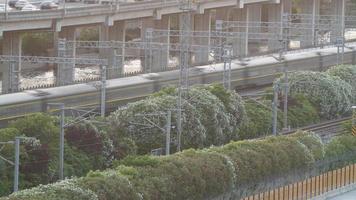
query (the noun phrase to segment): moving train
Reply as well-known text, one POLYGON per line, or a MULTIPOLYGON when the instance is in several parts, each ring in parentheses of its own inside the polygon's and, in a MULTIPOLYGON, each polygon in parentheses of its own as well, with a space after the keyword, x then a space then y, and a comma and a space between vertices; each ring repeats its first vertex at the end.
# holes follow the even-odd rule
MULTIPOLYGON (((320 71, 337 64, 338 57, 337 48, 333 47, 327 48, 306 50, 298 52, 290 52, 284 56, 284 61, 280 61, 272 56, 263 56, 246 59, 243 63, 237 60, 232 60, 231 71, 231 84, 234 89, 238 89, 261 86, 271 84, 276 76, 282 72, 284 67, 288 67, 288 71, 309 70, 320 71)), ((48 103, 65 103, 65 107, 94 107, 100 105, 100 90, 95 82, 81 84, 71 85, 44 89, 30 90, 17 93, 0 95, 0 125, 4 125, 8 121, 36 112, 46 112, 48 103)), ((107 80, 106 91, 106 106, 108 110, 131 101, 141 99, 157 91, 161 88, 170 85, 178 85, 179 70, 173 70, 164 72, 145 74, 136 76, 107 80)), ((190 85, 197 84, 205 84, 217 82, 222 82, 224 63, 210 65, 193 67, 189 71, 190 85)), ((355 51, 346 48, 343 58, 344 63, 355 63, 355 51)))

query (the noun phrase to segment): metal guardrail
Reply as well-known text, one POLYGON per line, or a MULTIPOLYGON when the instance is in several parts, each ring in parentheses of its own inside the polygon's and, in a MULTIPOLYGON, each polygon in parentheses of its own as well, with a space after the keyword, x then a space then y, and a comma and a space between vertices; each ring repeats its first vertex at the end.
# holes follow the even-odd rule
MULTIPOLYGON (((24 11, 17 11, 5 13, 0 14, 0 22, 7 22, 25 20, 34 20, 43 19, 41 20, 50 19, 57 19, 75 17, 85 16, 92 15, 108 15, 116 13, 122 13, 136 11, 134 12, 139 12, 142 10, 153 10, 176 6, 178 8, 179 4, 179 0, 154 0, 148 1, 126 2, 119 2, 116 10, 115 0, 113 0, 112 5, 99 5, 85 6, 65 8, 65 10, 62 8, 55 10, 24 11)), ((215 0, 197 0, 194 4, 198 5, 202 3, 207 3, 217 1, 215 0)))
POLYGON ((65 16, 64 14, 64 10, 63 8, 55 10, 50 10, 28 11, 29 12, 20 11, 8 12, 6 18, 5 14, 0 16, 0 21, 13 21, 22 20, 27 19, 25 20, 52 19, 59 19, 64 17, 66 18, 83 16, 94 15, 106 15, 118 12, 129 12, 133 11, 138 12, 141 10, 153 9, 151 10, 174 6, 178 6, 178 0, 168 0, 164 1, 160 0, 155 0, 153 1, 144 1, 128 3, 119 3, 118 10, 112 5, 100 5, 86 6, 66 8, 65 11, 65 16))

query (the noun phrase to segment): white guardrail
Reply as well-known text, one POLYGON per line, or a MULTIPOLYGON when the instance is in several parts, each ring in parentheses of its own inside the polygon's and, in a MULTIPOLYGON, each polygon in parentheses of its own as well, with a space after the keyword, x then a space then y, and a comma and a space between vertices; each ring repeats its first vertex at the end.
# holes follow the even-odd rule
POLYGON ((92 15, 108 15, 121 12, 127 12, 144 10, 151 9, 161 9, 167 7, 178 6, 179 0, 155 0, 149 1, 125 2, 119 2, 116 9, 115 0, 113 0, 113 5, 89 5, 74 7, 69 7, 65 9, 61 8, 54 10, 49 10, 27 11, 14 11, 0 14, 0 21, 6 22, 9 21, 34 20, 57 19, 64 18, 78 17, 92 15))

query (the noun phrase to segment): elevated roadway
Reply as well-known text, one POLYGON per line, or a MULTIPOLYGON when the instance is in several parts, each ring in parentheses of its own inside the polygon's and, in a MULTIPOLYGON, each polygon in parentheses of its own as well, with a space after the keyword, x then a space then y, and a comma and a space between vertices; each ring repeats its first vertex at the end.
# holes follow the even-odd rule
MULTIPOLYGON (((173 14, 182 12, 179 7, 179 0, 148 0, 128 3, 121 3, 118 5, 90 5, 71 7, 65 9, 32 11, 25 12, 19 11, 10 12, 6 14, 1 12, 0 17, 0 33, 7 31, 18 31, 42 29, 50 29, 56 31, 60 31, 62 27, 71 26, 79 26, 104 23, 110 26, 113 25, 114 21, 151 17, 157 19, 161 19, 163 15, 173 14)), ((203 14, 205 9, 212 9, 224 7, 236 7, 243 8, 246 4, 265 3, 272 3, 276 4, 280 3, 280 0, 200 0, 194 5, 198 14, 203 14)))
MULTIPOLYGON (((58 102, 63 102, 69 107, 91 107, 98 106, 100 101, 100 92, 92 83, 88 83, 45 89, 28 91, 10 94, 0 95, 0 121, 6 121, 32 113, 46 111, 47 103, 58 102)), ((121 104, 143 98, 157 91, 161 88, 170 85, 177 85, 179 72, 178 70, 171 71, 109 80, 107 82, 107 108, 112 109, 121 104)), ((260 86, 272 83, 275 77, 282 73, 284 64, 271 57, 264 56, 252 58, 242 65, 239 61, 233 61, 232 66, 232 86, 237 89, 242 88, 260 86)), ((307 70, 319 71, 336 64, 337 49, 333 47, 322 49, 316 49, 305 52, 297 52, 285 55, 290 71, 307 70)), ((204 84, 218 82, 222 82, 223 64, 212 65, 195 67, 190 69, 190 84, 204 84)), ((344 58, 344 63, 355 63, 355 52, 346 48, 344 58)), ((349 44, 349 46, 356 46, 356 44, 349 44)))

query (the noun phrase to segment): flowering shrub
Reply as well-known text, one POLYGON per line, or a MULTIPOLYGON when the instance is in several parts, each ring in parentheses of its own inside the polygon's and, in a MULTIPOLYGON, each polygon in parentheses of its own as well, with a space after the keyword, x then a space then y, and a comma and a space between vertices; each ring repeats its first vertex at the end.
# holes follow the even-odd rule
POLYGON ((307 170, 315 164, 316 158, 323 159, 323 154, 318 153, 324 151, 324 147, 319 138, 310 133, 299 133, 292 136, 271 137, 261 140, 249 140, 230 143, 222 147, 215 147, 208 149, 194 150, 190 149, 173 155, 161 157, 144 156, 132 157, 123 160, 116 168, 101 172, 97 171, 89 173, 83 178, 67 180, 53 184, 22 191, 0 199, 5 200, 44 200, 75 199, 124 200, 128 199, 139 200, 145 199, 149 200, 164 199, 168 200, 181 199, 209 199, 229 194, 232 199, 237 199, 243 195, 248 195, 260 190, 266 183, 282 177, 284 181, 278 184, 285 184, 292 180, 291 174, 300 169, 307 170))
POLYGON ((4 200, 17 200, 21 199, 32 200, 60 200, 64 199, 79 200, 99 200, 96 194, 90 190, 84 189, 78 186, 78 179, 68 179, 63 181, 52 184, 46 185, 41 185, 32 189, 23 190, 11 195, 8 197, 4 198, 4 200))
MULTIPOLYGON (((237 138, 236 129, 245 118, 245 111, 243 102, 240 96, 233 92, 228 92, 220 86, 208 86, 204 87, 196 87, 190 88, 187 96, 182 101, 183 109, 182 117, 183 123, 183 134, 182 143, 184 148, 200 148, 204 146, 216 145, 220 145, 237 138)), ((165 134, 159 127, 164 128, 166 123, 166 119, 164 115, 151 115, 154 114, 162 114, 167 112, 167 110, 172 110, 172 125, 176 128, 177 114, 175 110, 177 107, 177 91, 173 88, 166 88, 146 99, 136 102, 128 104, 126 108, 115 111, 109 118, 112 130, 118 137, 123 138, 129 137, 134 141, 138 148, 140 153, 146 153, 153 149, 162 147, 165 142, 165 134)), ((175 141, 178 129, 174 128, 171 135, 175 141)))
POLYGON ((340 78, 351 85, 352 86, 353 102, 355 105, 356 103, 356 65, 338 65, 340 66, 335 66, 329 69, 326 73, 332 76, 336 76, 340 78))
MULTIPOLYGON (((301 94, 308 98, 308 100, 318 107, 320 111, 320 116, 325 119, 331 119, 345 114, 350 111, 352 98, 352 88, 349 84, 337 77, 328 75, 323 73, 306 71, 295 72, 289 73, 289 86, 291 95, 301 94)), ((283 76, 275 81, 275 84, 282 85, 284 78, 283 76)))

